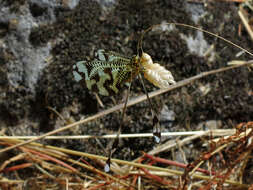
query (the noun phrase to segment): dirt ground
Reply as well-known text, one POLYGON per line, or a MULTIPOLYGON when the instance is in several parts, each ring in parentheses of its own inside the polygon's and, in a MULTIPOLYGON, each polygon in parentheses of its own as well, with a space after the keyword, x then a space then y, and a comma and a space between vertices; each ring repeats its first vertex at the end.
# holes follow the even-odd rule
MULTIPOLYGON (((221 36, 253 52, 252 43, 246 31, 242 28, 242 36, 238 35, 238 29, 241 22, 237 13, 238 4, 234 3, 216 2, 204 4, 187 3, 183 0, 160 1, 152 0, 128 1, 120 0, 112 5, 108 4, 102 5, 94 1, 81 1, 73 10, 61 7, 55 8, 56 22, 50 25, 42 25, 32 30, 29 39, 34 48, 40 47, 49 42, 53 42, 52 61, 43 71, 36 86, 35 96, 22 88, 16 89, 12 92, 8 91, 9 95, 1 105, 0 118, 7 126, 20 127, 25 118, 35 125, 29 129, 21 130, 32 134, 41 134, 63 126, 64 122, 55 114, 47 108, 49 106, 56 110, 66 118, 72 121, 77 121, 123 101, 126 94, 126 89, 116 97, 100 97, 105 107, 100 107, 93 93, 74 81, 72 74, 72 65, 78 61, 92 59, 95 49, 105 49, 115 51, 125 55, 136 55, 136 47, 142 31, 153 25, 165 22, 175 22, 196 25, 221 36), (200 6, 203 12, 197 24, 192 20, 192 12, 186 7, 200 6), (16 97, 21 97, 21 101, 15 102, 16 97)), ((212 121, 219 123, 218 128, 232 128, 242 122, 253 120, 253 99, 252 95, 253 79, 253 73, 247 68, 240 68, 206 77, 191 84, 151 99, 160 117, 162 113, 168 116, 168 110, 174 114, 173 119, 162 119, 161 126, 163 131, 177 131, 202 130, 205 122, 212 121), (201 89, 207 89, 204 93, 201 89)), ((213 58, 202 56, 197 52, 191 52, 181 35, 197 37, 197 31, 188 28, 176 27, 176 31, 152 32, 145 34, 143 46, 144 51, 151 55, 154 61, 158 62, 170 70, 177 82, 206 71, 227 66, 228 61, 237 59, 248 60, 253 59, 246 54, 236 57, 236 55, 240 50, 224 42, 204 33, 204 37, 208 44, 214 46, 213 58)), ((142 102, 127 109, 122 133, 143 133, 152 132, 152 120, 148 102, 142 102)), ((80 127, 76 130, 64 132, 60 134, 84 135, 82 134, 99 135, 108 134, 116 132, 120 123, 120 113, 114 113, 80 127)), ((113 157, 121 159, 132 160, 141 154, 141 151, 149 151, 156 145, 152 138, 131 138, 120 141, 119 147, 113 157)), ((98 143, 94 140, 66 140, 62 142, 55 140, 46 141, 47 144, 52 144, 90 153, 105 155, 104 151, 98 143)), ((193 161, 204 148, 197 142, 184 148, 188 162, 193 161)), ((144 91, 139 80, 133 80, 130 97, 141 95, 144 91)), ((100 140, 103 146, 108 150, 111 141, 107 140, 100 140)), ((157 88, 145 81, 149 93, 157 88)), ((0 82, 2 89, 6 87, 4 76, 2 76, 0 82)), ((248 184, 253 176, 252 172, 245 179, 248 184)), ((42 15, 47 11, 34 6, 31 10, 38 8, 42 15)), ((163 153, 168 159, 172 157, 171 152, 163 153)), ((16 3, 14 11, 18 11, 19 4, 16 3)), ((36 14, 39 10, 34 10, 36 14)), ((164 138, 163 141, 169 140, 164 138)))

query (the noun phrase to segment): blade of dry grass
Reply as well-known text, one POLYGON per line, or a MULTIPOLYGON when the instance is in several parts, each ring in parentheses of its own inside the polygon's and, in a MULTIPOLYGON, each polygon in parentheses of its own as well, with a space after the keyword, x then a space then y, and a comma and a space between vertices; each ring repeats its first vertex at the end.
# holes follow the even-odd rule
MULTIPOLYGON (((231 135, 235 133, 235 129, 216 129, 218 130, 202 131, 194 131, 174 132, 167 132, 161 133, 161 137, 182 136, 201 135, 212 134, 212 136, 220 136, 231 135)), ((100 138, 109 139, 118 137, 117 136, 117 134, 112 134, 108 135, 97 136, 93 135, 83 135, 63 136, 47 136, 43 139, 52 139, 56 140, 69 139, 75 139, 79 140, 81 139, 100 138)), ((153 137, 153 133, 136 133, 134 134, 121 134, 120 133, 119 138, 142 138, 153 137)), ((39 136, 0 136, 0 140, 3 139, 16 139, 25 140, 35 138, 39 136)))
POLYGON ((239 12, 238 10, 238 15, 239 15, 241 20, 249 35, 251 39, 252 41, 253 39, 253 33, 252 28, 249 23, 249 21, 244 10, 243 9, 241 5, 239 12))

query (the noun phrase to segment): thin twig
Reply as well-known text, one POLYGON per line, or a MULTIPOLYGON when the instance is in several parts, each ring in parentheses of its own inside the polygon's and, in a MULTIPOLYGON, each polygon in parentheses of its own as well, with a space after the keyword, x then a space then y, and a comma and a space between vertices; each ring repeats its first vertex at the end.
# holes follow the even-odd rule
POLYGON ((245 17, 244 12, 240 6, 240 10, 238 11, 238 15, 239 15, 242 21, 242 22, 248 33, 251 38, 252 41, 253 39, 253 32, 251 26, 249 24, 248 18, 246 18, 246 15, 245 17))

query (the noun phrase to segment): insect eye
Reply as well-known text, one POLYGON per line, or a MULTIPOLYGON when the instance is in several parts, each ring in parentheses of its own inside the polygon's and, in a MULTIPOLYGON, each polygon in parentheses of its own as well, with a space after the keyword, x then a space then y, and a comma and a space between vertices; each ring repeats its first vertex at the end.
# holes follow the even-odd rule
POLYGON ((139 60, 139 56, 133 56, 133 58, 132 59, 134 64, 139 64, 140 58, 139 60))

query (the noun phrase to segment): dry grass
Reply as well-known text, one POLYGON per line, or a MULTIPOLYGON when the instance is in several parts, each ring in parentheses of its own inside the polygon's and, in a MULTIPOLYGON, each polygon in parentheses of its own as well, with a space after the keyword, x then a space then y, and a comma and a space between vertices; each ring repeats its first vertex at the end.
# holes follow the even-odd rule
MULTIPOLYGON (((246 189, 251 187, 247 184, 243 184, 241 180, 244 174, 246 165, 252 153, 253 145, 252 137, 253 135, 253 121, 236 126, 236 130, 226 130, 202 131, 184 138, 179 141, 174 140, 158 146, 154 149, 131 162, 117 159, 112 159, 112 165, 110 174, 103 172, 103 166, 107 158, 105 157, 67 149, 35 143, 34 142, 18 148, 18 153, 2 163, 0 169, 1 173, 16 173, 17 180, 6 179, 2 177, 0 181, 0 187, 3 189, 8 186, 12 186, 14 189, 28 184, 32 187, 40 186, 44 189, 54 186, 58 188, 75 189, 135 189, 148 186, 152 189, 156 189, 160 187, 171 189, 193 189, 197 188, 210 189, 215 185, 220 188, 227 189, 235 188, 246 189), (205 142, 209 148, 192 163, 188 164, 184 164, 158 157, 158 154, 173 149, 177 149, 187 144, 191 143, 195 139, 209 139, 205 137, 211 138, 205 142), (18 180, 19 172, 28 168, 32 168, 38 170, 27 181, 18 180), (160 167, 161 163, 164 167, 160 167), (180 168, 184 168, 183 172, 180 168), (230 159, 223 159, 225 157, 230 159)), ((23 140, 5 138, 1 138, 1 146, 10 146, 18 144, 23 140)))

